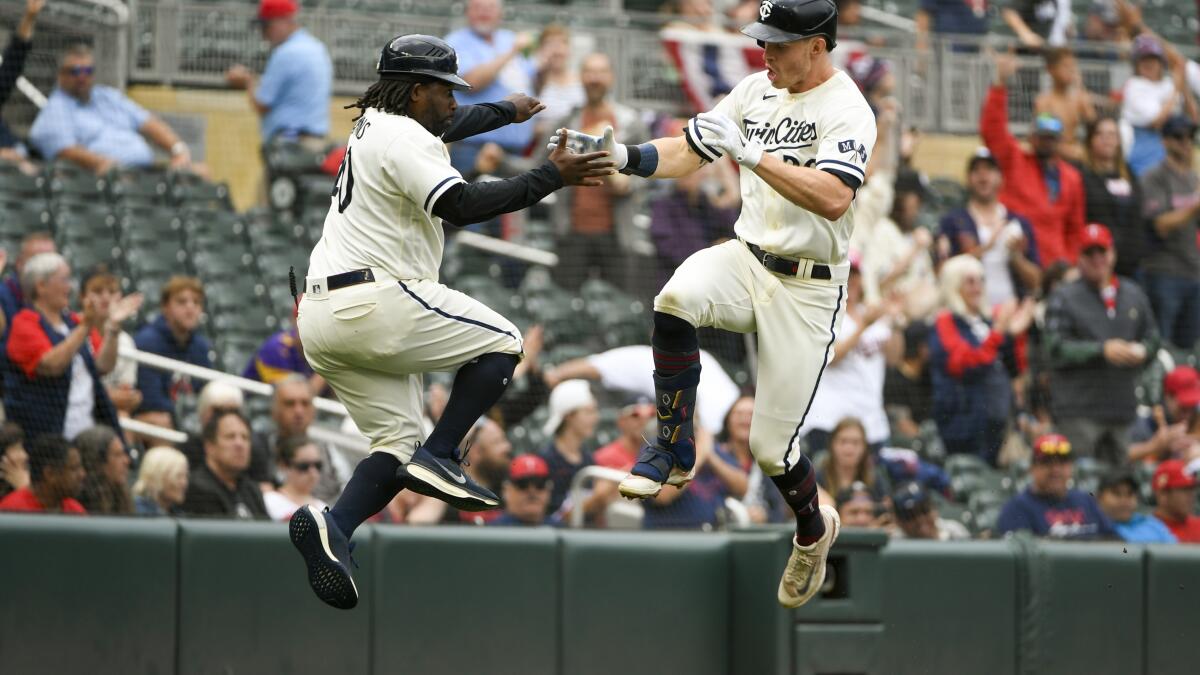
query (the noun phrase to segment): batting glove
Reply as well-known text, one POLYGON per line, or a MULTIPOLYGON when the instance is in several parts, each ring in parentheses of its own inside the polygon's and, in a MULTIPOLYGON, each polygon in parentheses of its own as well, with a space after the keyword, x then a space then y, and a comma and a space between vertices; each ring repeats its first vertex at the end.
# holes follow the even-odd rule
POLYGON ((709 112, 696 115, 696 124, 704 133, 704 143, 714 146, 733 158, 741 165, 749 169, 755 168, 761 161, 764 149, 758 140, 748 140, 736 124, 723 114, 709 112))
MULTIPOLYGON (((573 152, 580 154, 602 151, 609 152, 609 160, 613 162, 617 171, 625 169, 628 163, 628 152, 624 144, 616 143, 614 139, 614 131, 612 126, 606 126, 602 136, 596 136, 569 129, 567 131, 567 147, 573 152)), ((551 138, 547 147, 552 151, 557 146, 559 139, 557 131, 551 138)))

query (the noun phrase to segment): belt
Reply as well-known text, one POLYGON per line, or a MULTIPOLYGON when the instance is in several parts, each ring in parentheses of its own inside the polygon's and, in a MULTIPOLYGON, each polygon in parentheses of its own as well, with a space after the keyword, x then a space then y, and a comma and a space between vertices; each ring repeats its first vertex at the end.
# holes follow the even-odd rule
POLYGON ((743 240, 743 242, 760 263, 767 269, 772 272, 788 276, 796 276, 803 279, 831 280, 833 276, 829 266, 808 259, 796 260, 781 257, 765 251, 755 244, 743 240))
POLYGON ((321 278, 308 278, 309 291, 318 294, 325 292, 329 292, 364 283, 375 282, 375 277, 373 271, 368 268, 327 276, 323 280, 323 285, 321 278))

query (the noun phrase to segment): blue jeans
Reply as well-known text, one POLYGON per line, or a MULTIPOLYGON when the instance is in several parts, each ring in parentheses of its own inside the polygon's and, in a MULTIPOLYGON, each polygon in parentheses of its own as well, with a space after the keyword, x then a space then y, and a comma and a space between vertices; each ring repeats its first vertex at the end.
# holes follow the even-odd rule
POLYGON ((1180 348, 1191 350, 1200 338, 1200 280, 1149 273, 1144 273, 1146 291, 1154 310, 1162 338, 1180 348))

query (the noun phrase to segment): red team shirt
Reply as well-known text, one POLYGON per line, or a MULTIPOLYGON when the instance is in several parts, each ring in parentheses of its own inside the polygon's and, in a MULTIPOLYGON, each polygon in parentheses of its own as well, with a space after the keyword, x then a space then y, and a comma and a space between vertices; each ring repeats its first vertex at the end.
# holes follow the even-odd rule
MULTIPOLYGON (((33 512, 43 512, 47 510, 38 500, 30 488, 26 487, 12 492, 0 501, 0 511, 33 512)), ((64 498, 60 505, 61 513, 86 515, 86 511, 79 501, 72 498, 64 498)))

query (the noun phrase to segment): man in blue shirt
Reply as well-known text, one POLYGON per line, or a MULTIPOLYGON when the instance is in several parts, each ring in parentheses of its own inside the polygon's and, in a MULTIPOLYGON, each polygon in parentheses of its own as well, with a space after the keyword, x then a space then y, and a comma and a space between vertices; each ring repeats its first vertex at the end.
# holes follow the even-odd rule
POLYGON ((1126 541, 1133 543, 1176 543, 1177 539, 1167 526, 1155 516, 1137 512, 1138 498, 1138 482, 1130 470, 1118 469, 1105 476, 1100 482, 1098 492, 1098 502, 1102 510, 1112 521, 1118 535, 1126 541))
POLYGON ((330 104, 333 74, 332 62, 325 45, 300 26, 296 20, 297 6, 295 0, 260 0, 258 20, 263 37, 270 43, 272 50, 260 79, 256 82, 251 72, 243 65, 234 65, 227 71, 226 78, 230 86, 247 91, 252 106, 261 117, 261 134, 264 144, 277 136, 293 140, 322 142, 329 132, 330 104))
POLYGON ((154 163, 155 158, 151 143, 171 155, 170 168, 185 170, 193 168, 189 149, 166 123, 154 116, 116 89, 95 84, 95 63, 91 49, 84 44, 69 47, 60 60, 57 86, 40 112, 30 130, 30 141, 46 160, 66 160, 101 175, 116 167, 147 167, 154 163))
POLYGON ((996 523, 996 534, 1002 534, 1024 530, 1040 537, 1077 540, 1114 539, 1118 536, 1110 520, 1100 509, 1094 498, 1086 493, 1067 487, 1073 475, 1073 456, 1070 442, 1061 434, 1046 434, 1035 440, 1030 474, 1031 484, 1027 489, 1011 498, 1003 507, 996 523))
POLYGON ((560 523, 556 518, 547 515, 551 489, 548 464, 541 457, 531 454, 525 454, 515 457, 510 463, 508 476, 503 485, 503 514, 487 522, 487 525, 516 526, 556 525, 560 523))
MULTIPOLYGON (((174 276, 163 287, 161 293, 161 315, 153 322, 141 328, 133 338, 139 350, 207 368, 211 368, 210 343, 197 330, 204 303, 203 289, 198 280, 192 277, 174 276)), ((172 372, 138 364, 137 387, 143 396, 142 404, 135 415, 135 419, 168 428, 174 428, 175 400, 180 393, 200 390, 200 383, 172 372)))
MULTIPOLYGON (((532 91, 535 65, 521 53, 531 44, 531 36, 500 28, 503 7, 501 0, 468 0, 465 13, 468 26, 451 33, 444 38, 457 52, 459 71, 472 87, 471 91, 455 93, 459 105, 468 105, 504 99, 508 94, 532 91)), ((452 144, 450 148, 452 165, 464 174, 471 172, 480 148, 490 142, 499 145, 506 153, 522 155, 532 140, 533 124, 528 122, 512 124, 452 144)))

